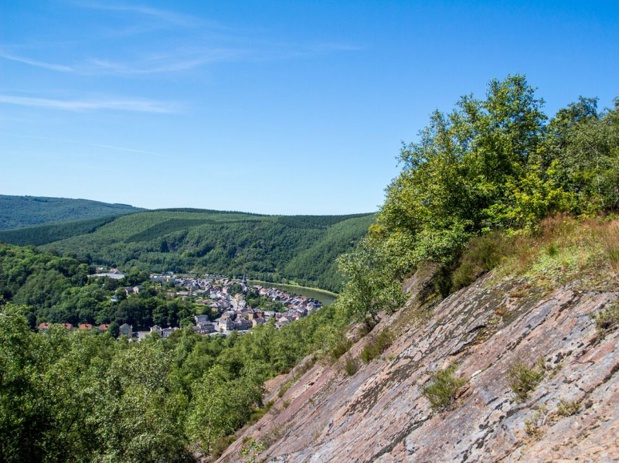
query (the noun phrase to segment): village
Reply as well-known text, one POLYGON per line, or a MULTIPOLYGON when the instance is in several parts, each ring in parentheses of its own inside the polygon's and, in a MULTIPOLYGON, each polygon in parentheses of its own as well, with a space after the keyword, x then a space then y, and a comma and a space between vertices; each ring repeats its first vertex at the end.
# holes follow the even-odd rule
MULTIPOLYGON (((205 305, 205 312, 194 317, 195 322, 194 329, 197 333, 205 335, 226 335, 233 331, 244 333, 256 326, 261 325, 273 320, 276 328, 280 327, 299 319, 322 307, 319 301, 307 297, 294 295, 277 288, 258 285, 248 285, 245 276, 240 281, 229 279, 179 277, 169 274, 151 274, 151 281, 161 283, 174 283, 175 291, 169 291, 177 297, 192 299, 195 304, 205 305), (249 304, 246 297, 250 292, 278 304, 281 310, 262 310, 249 304)), ((138 332, 136 337, 141 338, 153 332, 159 333, 163 338, 168 336, 179 327, 164 328, 155 325, 147 332, 138 332)))
MULTIPOLYGON (((179 298, 191 301, 198 309, 193 321, 193 328, 196 333, 203 335, 226 336, 234 331, 242 334, 255 327, 272 321, 275 327, 279 328, 306 316, 322 307, 322 303, 318 300, 303 296, 294 295, 280 289, 255 284, 249 285, 245 277, 237 279, 209 276, 203 278, 174 275, 171 271, 161 274, 150 274, 150 283, 167 289, 166 294, 168 298, 179 298)), ((131 324, 125 323, 119 326, 119 337, 141 340, 152 334, 166 338, 181 328, 177 326, 164 327, 155 324, 148 330, 135 330, 131 324)), ((92 277, 104 277, 120 280, 125 276, 115 268, 108 272, 99 272, 92 277)), ((110 324, 104 324, 97 327, 86 323, 75 328, 84 331, 107 331, 110 324)), ((124 287, 125 296, 132 297, 145 289, 142 285, 124 287)), ((40 323, 39 330, 47 330, 52 323, 40 323)), ((64 327, 69 330, 75 329, 71 323, 63 323, 64 327)))

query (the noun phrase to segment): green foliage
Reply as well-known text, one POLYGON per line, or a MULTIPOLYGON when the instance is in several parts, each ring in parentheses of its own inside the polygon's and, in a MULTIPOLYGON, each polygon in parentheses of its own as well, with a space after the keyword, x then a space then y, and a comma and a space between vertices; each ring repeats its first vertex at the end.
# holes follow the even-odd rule
POLYGON ((339 290, 342 283, 335 261, 338 255, 351 249, 365 235, 373 217, 370 213, 344 216, 264 216, 243 213, 190 210, 160 210, 138 213, 127 216, 68 223, 0 232, 0 239, 10 243, 44 245, 47 250, 78 255, 100 264, 126 268, 136 267, 142 270, 235 275, 245 274, 250 278, 266 281, 293 280, 298 283, 312 285, 331 290, 339 290))
POLYGON ((187 400, 173 391, 169 378, 172 362, 162 343, 142 343, 129 346, 116 342, 109 336, 78 332, 70 332, 57 325, 41 335, 29 329, 23 309, 9 305, 2 308, 0 322, 0 460, 10 462, 29 461, 84 461, 103 460, 112 462, 137 461, 189 461, 191 457, 185 449, 187 441, 179 425, 183 418, 187 400))
MULTIPOLYGON (((303 319, 277 330, 270 324, 256 328, 251 335, 232 334, 226 338, 196 335, 191 328, 181 330, 169 338, 150 337, 138 343, 117 341, 109 335, 67 330, 57 324, 42 332, 33 331, 28 322, 29 310, 10 305, 2 305, 0 319, 0 460, 10 462, 29 461, 171 461, 187 461, 192 459, 187 449, 198 441, 204 450, 215 456, 230 442, 231 435, 261 409, 262 383, 272 376, 290 371, 297 363, 321 345, 326 326, 335 334, 332 339, 340 339, 345 322, 332 307, 327 307, 303 319)), ((295 374, 296 380, 314 364, 309 360, 295 374)))
POLYGON ((393 342, 393 334, 387 328, 376 335, 370 335, 367 340, 365 346, 360 355, 360 358, 366 363, 368 363, 381 355, 393 342))
POLYGON ((523 402, 527 400, 530 394, 541 381, 545 374, 542 361, 540 360, 531 366, 521 361, 516 361, 510 365, 507 371, 507 383, 519 402, 523 402))
POLYGON ((22 246, 29 245, 33 245, 38 246, 43 245, 75 236, 92 233, 101 227, 115 220, 116 216, 109 216, 107 217, 64 222, 57 224, 48 224, 12 230, 8 230, 0 231, 0 242, 22 246))
POLYGON ((345 337, 338 342, 334 346, 329 353, 330 357, 334 360, 338 359, 348 351, 352 347, 353 343, 349 338, 345 337))
POLYGON ((232 379, 222 366, 216 365, 207 372, 202 379, 194 383, 192 409, 189 414, 186 425, 188 434, 192 440, 199 440, 205 453, 210 453, 217 440, 232 433, 249 419, 252 406, 261 400, 261 390, 245 378, 232 379))
MULTIPOLYGON (((38 333, 32 329, 41 321, 110 323, 109 332, 117 335, 119 322, 130 322, 136 327, 146 327, 153 322, 176 324, 194 313, 189 302, 164 299, 165 289, 140 281, 149 275, 134 267, 127 275, 127 283, 144 283, 139 294, 125 297, 121 282, 100 278, 85 278, 92 269, 81 261, 35 250, 0 244, 0 289, 5 300, 31 304, 32 308, 16 310, 12 305, 1 306, 0 314, 0 444, 2 461, 56 461, 60 459, 120 461, 183 461, 189 457, 186 449, 196 440, 213 455, 223 449, 233 432, 261 411, 261 385, 267 378, 290 371, 303 358, 314 351, 329 352, 341 337, 347 321, 335 308, 327 307, 280 329, 272 323, 255 328, 250 336, 233 334, 225 338, 196 335, 190 326, 165 339, 151 336, 139 343, 120 341, 105 333, 68 331, 58 324, 38 333), (109 301, 113 294, 120 296, 118 302, 109 301)), ((295 380, 313 365, 311 360, 296 371, 295 380)))
POLYGON ((456 378, 454 374, 457 368, 457 364, 453 364, 447 368, 433 373, 430 379, 430 384, 422 389, 422 393, 430 402, 433 409, 440 411, 449 408, 454 402, 457 396, 458 391, 467 383, 463 378, 456 378))
POLYGON ((136 212, 142 210, 129 205, 104 203, 90 200, 24 196, 16 196, 0 195, 0 230, 7 230, 55 222, 60 222, 116 216, 136 212))
POLYGON ((506 248, 509 244, 509 239, 502 234, 494 232, 482 235, 471 239, 464 250, 457 266, 452 275, 452 289, 456 290, 468 285, 477 279, 481 275, 489 271, 499 264, 501 260, 506 254, 506 248))
POLYGON ((339 260, 340 271, 348 279, 339 298, 339 306, 345 311, 346 316, 367 322, 372 326, 377 322, 379 313, 383 311, 390 313, 397 309, 405 300, 400 283, 407 270, 406 260, 402 255, 387 249, 391 242, 381 244, 374 240, 366 239, 360 242, 352 252, 342 256, 339 260))
MULTIPOLYGON (((520 231, 535 232, 544 218, 561 213, 587 216, 617 209, 619 205, 619 98, 612 109, 598 113, 595 99, 582 99, 557 113, 549 122, 542 111, 543 102, 523 77, 517 75, 489 82, 485 100, 462 96, 451 113, 434 112, 427 127, 420 132, 418 141, 401 147, 400 160, 404 168, 388 187, 386 199, 368 236, 356 249, 341 259, 341 269, 347 281, 340 297, 343 309, 362 319, 368 316, 374 320, 379 312, 396 309, 403 298, 398 296, 400 283, 425 261, 441 263, 444 270, 453 271, 452 285, 442 284, 440 292, 464 286, 497 264, 504 249, 501 234, 514 235, 520 231)), ((608 250, 618 254, 616 245, 608 250)))
POLYGON ((251 439, 243 444, 241 451, 241 455, 243 458, 243 463, 257 463, 257 455, 263 451, 267 449, 263 442, 257 442, 251 439))
POLYGON ((344 369, 345 373, 349 376, 353 376, 359 370, 360 366, 359 364, 359 360, 353 357, 348 357, 345 362, 344 365, 344 369))

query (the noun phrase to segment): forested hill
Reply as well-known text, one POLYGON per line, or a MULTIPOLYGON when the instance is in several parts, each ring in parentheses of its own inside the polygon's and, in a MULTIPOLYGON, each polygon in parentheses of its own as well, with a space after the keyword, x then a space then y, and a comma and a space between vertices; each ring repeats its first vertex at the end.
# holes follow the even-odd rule
POLYGON ((105 203, 91 200, 27 196, 20 196, 0 195, 0 230, 5 230, 57 222, 86 219, 91 219, 125 214, 144 210, 129 205, 105 203))
POLYGON ((291 281, 337 291, 342 283, 336 267, 336 258, 351 249, 366 233, 374 218, 373 213, 342 216, 264 216, 255 214, 188 209, 171 209, 167 210, 146 211, 124 216, 63 223, 0 232, 0 241, 20 245, 35 245, 61 253, 68 253, 87 258, 96 263, 127 269, 136 268, 140 270, 232 274, 246 274, 248 278, 281 282, 291 281))

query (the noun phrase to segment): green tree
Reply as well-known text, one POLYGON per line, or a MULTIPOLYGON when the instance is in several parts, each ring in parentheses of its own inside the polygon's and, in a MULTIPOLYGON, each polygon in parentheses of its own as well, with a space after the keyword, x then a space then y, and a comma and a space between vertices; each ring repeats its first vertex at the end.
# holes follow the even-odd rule
POLYGON ((187 420, 187 433, 192 438, 201 442, 202 447, 206 453, 210 453, 216 440, 232 433, 249 419, 252 406, 259 403, 261 395, 260 389, 254 385, 243 379, 235 380, 230 380, 226 371, 220 366, 216 365, 207 372, 203 378, 194 385, 192 409, 187 420))

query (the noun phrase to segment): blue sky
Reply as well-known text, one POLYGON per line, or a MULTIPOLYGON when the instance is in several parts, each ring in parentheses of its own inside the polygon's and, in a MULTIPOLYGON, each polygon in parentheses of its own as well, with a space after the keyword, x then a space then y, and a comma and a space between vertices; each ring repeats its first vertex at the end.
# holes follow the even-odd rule
POLYGON ((414 141, 433 110, 450 111, 460 95, 472 93, 482 98, 489 80, 523 73, 545 101, 547 115, 583 96, 600 98, 600 106, 610 106, 619 92, 619 1, 582 1, 233 1, 0 0, 0 194, 66 197, 125 203, 148 208, 189 207, 277 214, 337 214, 376 211, 383 201, 385 186, 399 173, 396 159, 402 142, 414 141))

